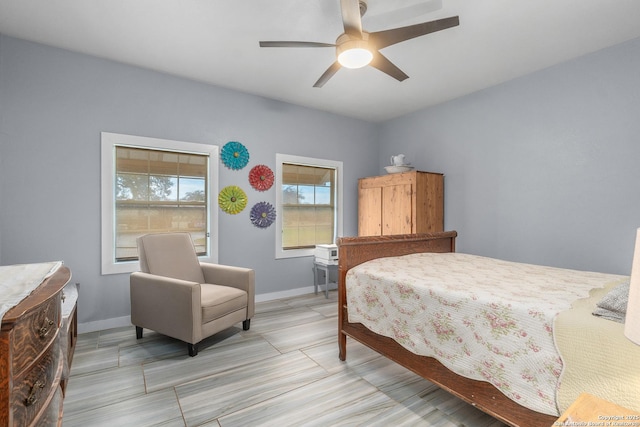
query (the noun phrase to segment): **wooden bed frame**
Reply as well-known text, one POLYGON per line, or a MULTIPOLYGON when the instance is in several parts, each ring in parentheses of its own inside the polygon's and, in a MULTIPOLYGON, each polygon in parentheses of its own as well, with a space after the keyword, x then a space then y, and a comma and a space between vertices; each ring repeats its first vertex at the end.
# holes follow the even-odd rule
POLYGON ((345 237, 338 239, 339 255, 338 300, 339 306, 339 326, 338 339, 340 360, 346 360, 346 336, 355 339, 393 361, 405 367, 497 419, 511 426, 518 427, 550 427, 556 421, 557 417, 536 412, 517 404, 487 382, 473 380, 457 375, 448 369, 434 358, 413 354, 390 338, 376 334, 360 323, 348 323, 345 280, 347 271, 351 268, 371 259, 392 256, 398 256, 422 252, 455 252, 456 231, 437 233, 387 236, 345 237))

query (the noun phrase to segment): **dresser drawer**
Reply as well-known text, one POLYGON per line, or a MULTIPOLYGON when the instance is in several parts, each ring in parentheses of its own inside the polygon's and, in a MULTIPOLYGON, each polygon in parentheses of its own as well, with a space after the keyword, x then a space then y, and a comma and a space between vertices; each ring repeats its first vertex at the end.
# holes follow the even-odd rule
POLYGON ((56 337, 58 333, 61 304, 59 294, 58 293, 31 310, 16 323, 13 333, 13 371, 14 375, 18 375, 36 359, 40 354, 56 337))
POLYGON ((63 412, 63 392, 61 388, 57 387, 51 402, 43 413, 42 417, 37 421, 37 427, 59 427, 61 424, 61 419, 59 418, 63 412))
POLYGON ((55 393, 60 392, 59 382, 62 371, 62 361, 60 348, 57 339, 44 353, 41 358, 22 375, 16 378, 13 385, 12 406, 14 426, 25 426, 30 424, 30 420, 34 420, 39 411, 47 405, 56 404, 51 400, 55 398, 55 393))

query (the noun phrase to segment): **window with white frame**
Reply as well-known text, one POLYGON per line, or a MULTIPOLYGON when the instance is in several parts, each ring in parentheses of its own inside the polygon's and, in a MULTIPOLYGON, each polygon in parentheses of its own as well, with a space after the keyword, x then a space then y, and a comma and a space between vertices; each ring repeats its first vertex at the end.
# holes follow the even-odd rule
POLYGON ((138 270, 138 260, 136 238, 144 234, 174 231, 185 231, 190 233, 198 254, 204 260, 217 262, 217 238, 211 230, 217 231, 217 210, 211 208, 211 194, 217 194, 218 147, 209 145, 109 133, 102 133, 102 274, 124 273, 138 270))
POLYGON ((332 244, 342 232, 342 162, 281 154, 276 154, 276 202, 278 214, 276 218, 276 258, 287 258, 313 255, 315 244, 332 244))

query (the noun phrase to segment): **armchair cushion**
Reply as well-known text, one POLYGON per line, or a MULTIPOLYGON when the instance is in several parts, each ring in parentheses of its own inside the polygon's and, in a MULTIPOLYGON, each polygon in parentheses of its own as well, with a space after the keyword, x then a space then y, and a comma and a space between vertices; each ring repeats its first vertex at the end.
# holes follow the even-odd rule
POLYGON ((248 299, 247 292, 236 288, 211 284, 201 284, 201 291, 202 319, 203 324, 222 317, 239 310, 246 310, 248 299))

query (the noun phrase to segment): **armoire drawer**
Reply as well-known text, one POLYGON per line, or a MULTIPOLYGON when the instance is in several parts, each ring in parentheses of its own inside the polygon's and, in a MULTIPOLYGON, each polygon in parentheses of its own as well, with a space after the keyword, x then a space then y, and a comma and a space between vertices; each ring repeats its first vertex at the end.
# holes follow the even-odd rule
POLYGON ((14 379, 14 385, 12 398, 13 418, 15 426, 24 426, 29 425, 29 420, 33 420, 42 407, 48 404, 54 394, 59 388, 59 382, 62 371, 62 361, 60 348, 57 339, 32 366, 22 375, 14 379))
POLYGON ((56 337, 58 333, 60 313, 60 302, 59 295, 49 299, 39 306, 35 308, 20 319, 16 324, 14 331, 13 344, 14 352, 19 349, 19 357, 13 357, 13 369, 14 375, 18 375, 36 359, 40 354, 56 337))

